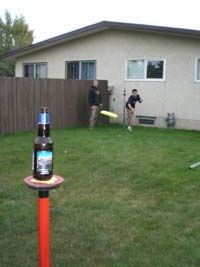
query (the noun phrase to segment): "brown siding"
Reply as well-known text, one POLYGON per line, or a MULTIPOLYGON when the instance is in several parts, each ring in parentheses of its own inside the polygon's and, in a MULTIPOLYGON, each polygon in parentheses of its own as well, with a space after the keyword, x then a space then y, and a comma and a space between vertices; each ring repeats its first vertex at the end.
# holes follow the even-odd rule
MULTIPOLYGON (((51 79, 12 78, 9 78, 0 78, 0 133, 12 133, 22 131, 27 131, 35 129, 38 113, 41 106, 48 106, 50 111, 52 128, 61 128, 66 127, 88 125, 89 114, 88 95, 88 91, 93 81, 77 80, 51 79)), ((101 80, 103 81, 99 81, 100 87, 102 93, 104 109, 109 109, 109 96, 107 92, 107 81, 101 80)), ((99 123, 108 123, 108 119, 102 116, 99 123)))

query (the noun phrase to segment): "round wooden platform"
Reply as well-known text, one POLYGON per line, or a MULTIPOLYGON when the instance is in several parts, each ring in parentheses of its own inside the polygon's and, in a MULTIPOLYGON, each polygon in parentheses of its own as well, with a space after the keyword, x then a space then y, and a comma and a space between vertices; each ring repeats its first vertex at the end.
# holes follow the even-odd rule
POLYGON ((52 175, 54 176, 49 180, 45 181, 36 180, 33 176, 29 176, 25 178, 24 179, 25 184, 29 187, 33 189, 35 189, 39 191, 46 191, 54 189, 58 187, 64 182, 64 178, 60 176, 56 175, 52 175))

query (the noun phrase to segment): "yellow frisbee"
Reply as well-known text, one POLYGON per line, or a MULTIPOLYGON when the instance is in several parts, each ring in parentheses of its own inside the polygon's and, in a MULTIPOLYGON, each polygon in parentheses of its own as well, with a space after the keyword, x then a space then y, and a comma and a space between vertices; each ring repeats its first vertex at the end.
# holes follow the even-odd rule
POLYGON ((103 110, 101 110, 100 113, 101 114, 115 119, 118 118, 118 115, 112 112, 107 111, 103 110))

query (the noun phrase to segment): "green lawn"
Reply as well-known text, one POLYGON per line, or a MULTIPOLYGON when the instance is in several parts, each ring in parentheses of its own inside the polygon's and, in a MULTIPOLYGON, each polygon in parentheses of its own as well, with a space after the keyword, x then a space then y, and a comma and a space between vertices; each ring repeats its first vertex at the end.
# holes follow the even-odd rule
MULTIPOLYGON (((51 267, 57 267, 189 267, 200 266, 200 168, 188 171, 188 166, 194 162, 200 160, 200 132, 147 128, 137 128, 131 133, 119 126, 103 126, 91 131, 85 128, 79 128, 56 130, 52 131, 52 135, 55 145, 55 173, 59 174, 65 178, 65 183, 55 191, 51 192, 51 267)), ((0 267, 38 267, 37 212, 37 192, 26 187, 23 183, 23 178, 31 173, 32 142, 35 132, 0 136, 0 267)))

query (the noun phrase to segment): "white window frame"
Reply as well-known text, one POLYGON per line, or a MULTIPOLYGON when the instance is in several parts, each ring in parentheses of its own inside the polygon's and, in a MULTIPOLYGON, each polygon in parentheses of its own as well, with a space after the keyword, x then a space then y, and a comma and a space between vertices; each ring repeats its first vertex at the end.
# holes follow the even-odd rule
POLYGON ((48 77, 48 66, 47 62, 24 62, 22 66, 23 70, 23 77, 26 78, 31 78, 29 77, 25 77, 25 65, 33 65, 33 71, 34 77, 32 78, 44 79, 48 77), (38 64, 45 64, 46 66, 46 77, 42 78, 38 77, 36 77, 36 65, 40 65, 38 64))
MULTIPOLYGON (((65 61, 65 77, 67 80, 67 67, 68 63, 78 62, 79 64, 79 79, 77 80, 84 80, 81 78, 82 64, 83 63, 91 62, 94 63, 95 69, 95 75, 94 79, 96 79, 97 70, 96 72, 97 65, 96 60, 68 60, 70 61, 65 61)), ((91 80, 93 80, 92 78, 91 80)))
POLYGON ((160 58, 147 58, 149 59, 145 58, 146 59, 142 58, 136 58, 132 59, 126 59, 125 62, 125 81, 143 81, 147 82, 149 81, 162 82, 166 80, 166 59, 160 58), (129 79, 127 78, 128 70, 128 61, 132 61, 130 60, 138 61, 142 61, 143 59, 144 63, 144 77, 146 77, 143 79, 129 79), (163 61, 163 78, 145 78, 148 77, 147 76, 147 65, 148 61, 163 61))
POLYGON ((195 74, 194 81, 198 83, 200 83, 200 80, 197 79, 197 72, 198 64, 198 60, 200 60, 200 56, 198 57, 196 57, 195 64, 195 74))

